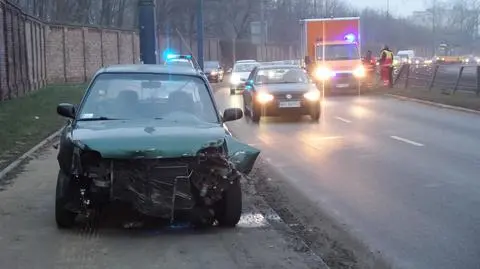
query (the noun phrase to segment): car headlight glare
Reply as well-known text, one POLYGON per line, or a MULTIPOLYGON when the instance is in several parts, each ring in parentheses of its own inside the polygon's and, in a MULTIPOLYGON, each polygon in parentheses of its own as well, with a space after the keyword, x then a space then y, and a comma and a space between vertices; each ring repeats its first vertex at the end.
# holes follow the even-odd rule
POLYGON ((320 91, 316 90, 310 90, 310 91, 304 94, 304 98, 310 101, 317 101, 319 100, 321 95, 320 96, 320 91))
POLYGON ((335 73, 333 72, 329 69, 325 67, 320 67, 316 69, 314 74, 317 79, 323 80, 327 80, 330 78, 335 76, 335 73))
POLYGON ((269 102, 273 100, 274 99, 273 95, 270 94, 265 92, 260 92, 256 94, 256 99, 259 103, 264 104, 269 102))
POLYGON ((239 84, 240 82, 240 77, 238 75, 234 74, 232 75, 230 80, 232 84, 239 84))
POLYGON ((360 78, 366 77, 364 76, 366 75, 365 68, 362 66, 360 66, 356 68, 353 73, 355 77, 360 78))
POLYGON ((211 71, 211 75, 217 75, 217 71, 211 71))

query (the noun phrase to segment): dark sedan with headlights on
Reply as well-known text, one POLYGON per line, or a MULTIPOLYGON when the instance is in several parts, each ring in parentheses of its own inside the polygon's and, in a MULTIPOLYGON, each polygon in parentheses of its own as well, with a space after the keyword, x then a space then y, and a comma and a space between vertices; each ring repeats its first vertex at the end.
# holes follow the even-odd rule
POLYGON ((218 83, 219 82, 223 82, 224 76, 224 71, 219 62, 217 61, 206 61, 204 64, 204 72, 206 75, 209 81, 212 82, 218 83))
POLYGON ((247 81, 243 92, 244 110, 245 114, 250 117, 253 122, 258 123, 262 116, 301 115, 310 115, 313 121, 319 121, 321 109, 321 93, 313 82, 309 78, 302 68, 294 65, 263 65, 255 68, 251 73, 247 81))

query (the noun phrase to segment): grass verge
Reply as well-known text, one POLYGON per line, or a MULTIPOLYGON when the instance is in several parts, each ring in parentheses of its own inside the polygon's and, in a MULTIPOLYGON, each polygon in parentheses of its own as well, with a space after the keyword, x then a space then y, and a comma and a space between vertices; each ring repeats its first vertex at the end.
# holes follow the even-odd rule
POLYGON ((65 119, 56 114, 56 108, 57 104, 62 102, 77 103, 81 100, 85 87, 84 85, 57 85, 53 86, 48 86, 23 97, 12 100, 0 102, 0 169, 5 168, 10 163, 34 146, 60 128, 65 124, 65 119))
POLYGON ((398 95, 406 97, 419 99, 448 105, 461 107, 480 111, 480 97, 476 96, 475 93, 471 92, 458 91, 454 94, 450 91, 434 89, 432 91, 428 91, 428 89, 418 88, 412 88, 408 89, 391 89, 385 92, 388 93, 398 95))

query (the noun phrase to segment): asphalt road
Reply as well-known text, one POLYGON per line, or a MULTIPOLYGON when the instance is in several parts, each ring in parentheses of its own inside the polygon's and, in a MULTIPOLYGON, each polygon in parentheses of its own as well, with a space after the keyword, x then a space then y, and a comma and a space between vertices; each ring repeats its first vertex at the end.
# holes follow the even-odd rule
POLYGON ((113 268, 117 269, 126 268, 130 269, 169 268, 201 269, 210 268, 261 268, 290 269, 325 268, 319 258, 308 250, 303 242, 289 232, 287 227, 279 220, 277 215, 255 198, 248 185, 245 191, 244 214, 238 227, 234 229, 224 229, 216 228, 200 231, 185 227, 152 226, 134 229, 125 229, 123 225, 130 220, 120 211, 113 211, 106 214, 102 222, 96 227, 81 227, 68 231, 58 231, 54 221, 54 198, 57 170, 56 151, 51 146, 43 151, 12 178, 1 182, 0 195, 0 268, 17 269, 76 268, 100 269, 113 268))
MULTIPOLYGON (((264 118, 258 126, 245 119, 230 124, 231 131, 241 139, 262 149, 262 156, 290 183, 314 204, 332 214, 336 219, 350 228, 373 249, 381 251, 386 257, 400 268, 480 268, 480 176, 480 116, 452 111, 384 97, 331 97, 326 102, 321 123, 311 123, 307 117, 300 122, 287 119, 264 118)), ((231 97, 226 88, 217 92, 217 99, 221 107, 242 107, 240 95, 231 97)))

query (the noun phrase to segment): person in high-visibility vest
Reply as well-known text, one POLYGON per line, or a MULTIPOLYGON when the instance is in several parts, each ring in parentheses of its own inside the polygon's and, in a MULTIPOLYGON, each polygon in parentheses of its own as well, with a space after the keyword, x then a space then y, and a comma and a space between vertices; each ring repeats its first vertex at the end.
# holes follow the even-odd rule
POLYGON ((381 76, 385 86, 393 87, 393 61, 394 55, 392 51, 390 50, 388 46, 385 46, 381 52, 380 55, 380 61, 379 61, 381 69, 381 76))

